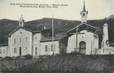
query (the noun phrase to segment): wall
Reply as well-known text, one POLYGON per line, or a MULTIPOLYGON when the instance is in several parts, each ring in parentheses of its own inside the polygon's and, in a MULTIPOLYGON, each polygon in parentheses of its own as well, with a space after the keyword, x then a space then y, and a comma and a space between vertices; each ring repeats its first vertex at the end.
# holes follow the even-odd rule
POLYGON ((49 41, 45 42, 41 42, 40 46, 41 45, 40 51, 40 55, 48 55, 59 54, 60 53, 59 49, 60 49, 59 45, 59 41, 53 41, 54 47, 54 49, 51 49, 52 41, 49 41), (46 44, 48 49, 46 52, 46 44))
POLYGON ((1 46, 0 49, 0 57, 4 57, 8 56, 8 46, 1 46))
POLYGON ((33 35, 33 56, 39 56, 40 54, 40 50, 41 46, 40 43, 41 37, 41 33, 37 33, 33 35))
POLYGON ((15 32, 8 38, 8 42, 10 44, 8 44, 10 49, 9 52, 10 50, 9 56, 19 56, 19 52, 21 47, 21 55, 32 54, 32 33, 24 29, 21 28, 19 29, 15 32))
POLYGON ((108 48, 103 48, 98 50, 97 53, 97 54, 106 55, 110 54, 114 54, 114 47, 106 47, 108 48))
POLYGON ((67 50, 68 38, 69 37, 66 37, 62 38, 59 42, 60 50, 60 54, 65 54, 67 50))
POLYGON ((98 41, 99 39, 97 35, 95 35, 95 34, 86 30, 83 30, 78 33, 77 40, 76 40, 76 34, 73 35, 68 38, 68 46, 67 46, 67 53, 70 53, 76 51, 79 52, 79 44, 81 41, 84 41, 86 43, 86 51, 85 51, 86 53, 85 54, 89 55, 89 54, 94 54, 97 48, 98 49, 98 47, 99 46, 98 43, 99 41, 98 41), (77 41, 77 49, 76 49, 76 41, 77 41), (95 36, 96 36, 96 37, 95 36), (96 38, 97 37, 97 38, 96 38))

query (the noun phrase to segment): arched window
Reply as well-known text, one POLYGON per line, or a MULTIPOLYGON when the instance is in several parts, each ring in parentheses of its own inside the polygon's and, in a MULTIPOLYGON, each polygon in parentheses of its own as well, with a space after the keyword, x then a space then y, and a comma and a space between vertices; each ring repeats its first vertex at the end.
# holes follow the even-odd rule
POLYGON ((109 45, 109 41, 107 39, 106 41, 106 45, 109 45))
POLYGON ((80 49, 86 49, 86 43, 83 41, 82 41, 79 43, 80 49))

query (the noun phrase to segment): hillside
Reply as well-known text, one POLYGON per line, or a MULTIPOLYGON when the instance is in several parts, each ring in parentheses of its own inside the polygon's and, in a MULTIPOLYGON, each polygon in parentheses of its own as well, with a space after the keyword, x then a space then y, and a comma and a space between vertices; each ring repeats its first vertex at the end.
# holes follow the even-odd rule
MULTIPOLYGON (((0 44, 7 44, 7 42, 8 34, 16 28, 18 27, 18 21, 5 19, 1 19, 3 20, 0 20, 0 44)), ((58 34, 62 34, 66 32, 70 29, 71 29, 76 26, 80 24, 80 21, 65 20, 59 19, 54 19, 54 23, 55 33, 58 34)), ((51 23, 52 19, 50 18, 45 18, 37 20, 36 20, 25 22, 25 28, 30 29, 34 31, 42 31, 44 26, 46 26, 46 29, 51 29, 51 23)), ((114 42, 114 37, 113 39, 114 35, 114 26, 113 22, 114 24, 114 20, 113 16, 109 16, 111 17, 107 18, 107 21, 109 25, 109 34, 110 40, 109 38, 110 43, 114 42)), ((105 23, 105 19, 101 19, 97 20, 88 20, 88 24, 98 27, 102 29, 103 24, 105 23)))
POLYGON ((5 64, 3 66, 2 64, 2 69, 4 66, 4 69, 0 70, 4 73, 11 73, 16 71, 16 73, 112 73, 112 69, 113 71, 114 69, 111 67, 114 66, 114 57, 113 57, 114 55, 110 56, 112 55, 106 56, 107 55, 99 56, 94 56, 96 55, 92 56, 82 55, 71 54, 67 54, 65 55, 58 55, 46 56, 42 56, 37 59, 31 59, 25 60, 21 59, 15 60, 7 60, 7 61, 5 60, 0 62, 0 64, 3 63, 5 64), (11 68, 8 68, 9 67, 11 68))
POLYGON ((0 20, 0 44, 7 44, 7 40, 9 40, 7 38, 9 33, 13 30, 18 26, 18 21, 5 19, 1 19, 3 20, 0 20))

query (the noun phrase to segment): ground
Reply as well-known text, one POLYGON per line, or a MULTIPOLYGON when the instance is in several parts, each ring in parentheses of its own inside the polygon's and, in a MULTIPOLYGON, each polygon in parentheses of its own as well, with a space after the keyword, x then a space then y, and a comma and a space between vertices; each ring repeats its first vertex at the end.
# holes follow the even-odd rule
POLYGON ((114 55, 105 55, 103 56, 99 55, 101 56, 95 55, 97 56, 93 55, 90 55, 92 56, 84 55, 76 54, 72 53, 74 54, 57 55, 47 56, 41 56, 38 58, 28 58, 30 59, 24 58, 18 58, 10 60, 2 59, 0 63, 0 68, 3 73, 14 73, 12 72, 21 73, 112 73, 112 68, 113 70, 112 66, 114 66, 113 61, 114 63, 114 55))

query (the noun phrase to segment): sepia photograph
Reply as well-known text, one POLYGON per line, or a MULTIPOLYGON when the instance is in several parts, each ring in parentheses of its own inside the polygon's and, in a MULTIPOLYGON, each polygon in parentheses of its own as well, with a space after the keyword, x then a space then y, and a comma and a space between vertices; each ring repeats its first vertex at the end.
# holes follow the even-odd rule
POLYGON ((114 73, 114 0, 0 0, 0 73, 114 73))

